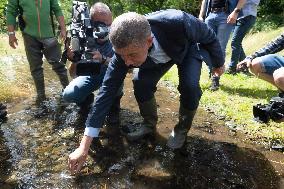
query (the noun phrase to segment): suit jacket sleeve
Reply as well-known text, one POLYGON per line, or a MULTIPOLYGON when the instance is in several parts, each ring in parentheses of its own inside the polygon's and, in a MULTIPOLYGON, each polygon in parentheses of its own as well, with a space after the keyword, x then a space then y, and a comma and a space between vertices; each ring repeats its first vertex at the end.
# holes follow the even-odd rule
POLYGON ((118 90, 122 84, 125 77, 128 69, 120 57, 114 56, 108 66, 102 85, 96 98, 96 101, 92 109, 91 113, 90 113, 86 122, 86 127, 101 128, 102 126, 106 116, 109 111, 112 104, 114 100, 117 95, 118 90))
POLYGON ((222 52, 220 44, 213 30, 209 28, 206 24, 202 22, 193 16, 186 13, 184 13, 184 25, 186 34, 189 40, 190 40, 196 43, 199 43, 201 48, 203 48, 208 51, 209 54, 211 59, 212 65, 214 68, 218 68, 224 65, 225 60, 222 52))

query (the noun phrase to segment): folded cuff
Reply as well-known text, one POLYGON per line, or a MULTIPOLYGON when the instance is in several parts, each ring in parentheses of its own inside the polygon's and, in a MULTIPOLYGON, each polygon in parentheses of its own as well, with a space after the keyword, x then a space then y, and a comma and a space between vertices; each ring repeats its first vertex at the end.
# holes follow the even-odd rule
POLYGON ((84 135, 89 136, 95 138, 93 137, 98 137, 100 130, 99 128, 87 127, 86 126, 84 133, 84 135))

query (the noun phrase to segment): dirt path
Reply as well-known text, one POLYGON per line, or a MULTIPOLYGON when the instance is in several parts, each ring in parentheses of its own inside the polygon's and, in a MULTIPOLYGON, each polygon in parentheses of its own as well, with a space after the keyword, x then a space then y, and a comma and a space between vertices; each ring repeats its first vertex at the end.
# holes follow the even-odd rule
MULTIPOLYGON (((232 189, 284 189, 284 156, 282 152, 271 151, 267 148, 247 139, 244 134, 227 128, 223 121, 218 120, 214 115, 207 112, 200 108, 198 112, 192 128, 188 135, 188 143, 184 149, 177 152, 173 152, 166 148, 165 143, 172 128, 177 121, 179 100, 177 94, 171 87, 166 88, 164 84, 160 85, 156 94, 158 106, 159 118, 156 140, 147 139, 134 143, 130 143, 120 134, 112 136, 103 134, 100 139, 101 146, 97 148, 93 147, 97 154, 91 153, 81 174, 76 177, 70 176, 66 166, 68 154, 74 150, 78 144, 82 131, 74 125, 78 110, 76 106, 72 104, 64 106, 58 102, 58 96, 54 97, 58 92, 58 81, 49 80, 48 90, 52 98, 46 103, 48 109, 38 110, 31 106, 31 99, 9 106, 10 113, 8 121, 1 126, 0 154, 0 158, 5 156, 0 165, 0 188, 140 188, 145 189, 164 188, 232 189)), ((122 99, 121 122, 120 129, 141 120, 133 93, 131 76, 128 76, 125 83, 124 94, 122 99)))

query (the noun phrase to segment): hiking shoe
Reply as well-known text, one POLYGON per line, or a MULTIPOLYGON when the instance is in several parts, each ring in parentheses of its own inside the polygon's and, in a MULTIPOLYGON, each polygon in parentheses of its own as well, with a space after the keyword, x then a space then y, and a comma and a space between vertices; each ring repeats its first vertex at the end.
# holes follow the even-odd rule
POLYGON ((219 84, 220 77, 216 76, 212 76, 212 83, 210 87, 210 90, 213 91, 217 91, 218 90, 220 85, 219 84))

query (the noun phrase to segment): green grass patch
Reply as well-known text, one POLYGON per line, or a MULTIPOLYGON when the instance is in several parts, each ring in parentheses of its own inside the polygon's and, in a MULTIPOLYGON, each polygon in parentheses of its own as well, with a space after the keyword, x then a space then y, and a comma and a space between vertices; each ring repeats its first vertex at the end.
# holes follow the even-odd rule
MULTIPOLYGON (((277 89, 272 85, 254 76, 249 76, 242 74, 232 75, 226 74, 222 75, 220 82, 221 84, 220 90, 213 92, 208 89, 211 83, 208 77, 208 71, 207 66, 203 63, 202 73, 200 81, 200 84, 203 91, 203 95, 201 99, 201 107, 209 107, 217 115, 226 117, 226 120, 230 120, 239 126, 237 127, 239 128, 249 135, 256 138, 261 137, 271 139, 279 139, 284 141, 284 123, 269 122, 268 124, 261 124, 254 121, 252 110, 253 105, 260 103, 268 103, 272 96, 276 96, 278 93, 277 89)), ((275 38, 283 32, 284 28, 280 28, 269 32, 262 32, 246 36, 243 42, 245 53, 250 54, 262 47, 270 41, 275 38)), ((164 77, 165 80, 170 80, 173 84, 178 85, 178 77, 177 68, 173 67, 164 77)), ((227 48, 226 62, 229 62, 231 51, 230 47, 227 48)), ((230 41, 227 45, 230 46, 230 41)), ((279 53, 284 55, 284 52, 279 53)))

